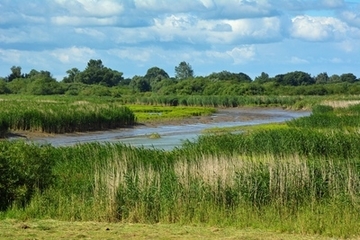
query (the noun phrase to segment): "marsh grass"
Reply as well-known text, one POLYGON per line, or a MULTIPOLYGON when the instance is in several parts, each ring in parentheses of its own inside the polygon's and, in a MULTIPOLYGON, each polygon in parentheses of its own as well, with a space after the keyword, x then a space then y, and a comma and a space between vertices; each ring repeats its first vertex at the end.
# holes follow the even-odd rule
POLYGON ((210 107, 197 107, 191 106, 193 107, 181 106, 158 106, 136 105, 130 105, 129 108, 135 113, 136 117, 139 122, 163 121, 169 119, 182 119, 187 117, 200 116, 205 116, 213 114, 217 109, 210 107))
POLYGON ((82 104, 76 104, 59 102, 37 101, 6 101, 6 104, 0 106, 0 122, 7 125, 10 130, 17 131, 15 130, 52 133, 80 132, 87 131, 109 129, 134 125, 136 121, 136 117, 128 107, 115 104, 96 104, 92 103, 82 104))

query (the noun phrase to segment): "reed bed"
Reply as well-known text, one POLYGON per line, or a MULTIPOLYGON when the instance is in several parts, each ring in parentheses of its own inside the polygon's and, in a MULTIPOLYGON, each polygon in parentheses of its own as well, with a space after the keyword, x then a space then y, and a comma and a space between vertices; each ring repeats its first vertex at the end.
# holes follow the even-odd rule
POLYGON ((323 98, 316 96, 309 97, 297 96, 227 96, 220 96, 216 95, 212 96, 207 96, 203 95, 199 96, 195 95, 187 96, 160 96, 155 95, 151 96, 123 96, 121 100, 124 104, 135 104, 150 105, 173 106, 195 106, 218 107, 236 107, 247 106, 280 107, 298 109, 310 109, 314 105, 319 103, 323 98))
POLYGON ((86 102, 81 103, 77 102, 72 103, 51 101, 5 101, 0 107, 0 122, 1 132, 8 130, 13 130, 30 131, 52 133, 58 133, 77 132, 98 130, 109 129, 134 125, 136 121, 135 115, 128 107, 113 103, 105 104, 98 104, 86 102))

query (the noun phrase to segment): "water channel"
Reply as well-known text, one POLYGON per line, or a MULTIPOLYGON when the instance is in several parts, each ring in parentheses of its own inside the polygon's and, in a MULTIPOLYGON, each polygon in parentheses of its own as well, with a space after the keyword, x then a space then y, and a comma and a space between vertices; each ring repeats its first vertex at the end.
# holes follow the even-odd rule
POLYGON ((253 109, 242 109, 235 108, 231 109, 222 109, 210 116, 204 117, 192 118, 191 121, 183 121, 177 124, 172 123, 155 126, 138 126, 131 128, 125 128, 108 131, 85 133, 67 134, 63 134, 46 137, 35 137, 30 140, 39 143, 47 143, 56 146, 67 146, 79 143, 96 142, 121 142, 125 144, 138 147, 142 146, 148 148, 155 148, 159 149, 170 150, 181 145, 184 140, 191 140, 195 141, 198 136, 202 134, 203 130, 216 127, 227 127, 251 125, 275 122, 283 122, 299 117, 308 116, 311 112, 299 111, 290 111, 276 108, 276 109, 261 108, 253 109), (157 139, 152 139, 148 137, 153 133, 158 133, 161 137, 157 139))

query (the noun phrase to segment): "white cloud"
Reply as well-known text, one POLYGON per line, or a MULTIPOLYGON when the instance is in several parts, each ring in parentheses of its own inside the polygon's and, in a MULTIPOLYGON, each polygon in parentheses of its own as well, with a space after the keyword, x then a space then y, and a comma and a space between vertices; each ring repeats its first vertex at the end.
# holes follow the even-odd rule
POLYGON ((308 60, 293 56, 290 61, 292 64, 306 64, 310 62, 308 60))
POLYGON ((89 36, 93 38, 99 39, 101 40, 106 38, 106 35, 102 32, 96 29, 88 28, 76 28, 74 29, 75 33, 82 34, 89 36))
POLYGON ((52 23, 57 24, 55 25, 60 25, 81 26, 104 26, 115 25, 117 22, 117 18, 115 17, 100 18, 94 17, 87 17, 67 16, 57 16, 51 18, 52 23))
POLYGON ((344 18, 342 19, 351 25, 356 27, 359 28, 360 28, 360 13, 358 12, 349 11, 345 11, 341 13, 341 17, 344 18))
POLYGON ((291 10, 292 11, 297 11, 316 10, 325 10, 336 9, 340 9, 345 6, 345 4, 344 0, 269 0, 272 6, 283 11, 291 10))
POLYGON ((181 0, 171 1, 171 2, 167 0, 134 0, 134 3, 137 10, 144 11, 148 12, 148 11, 160 13, 182 13, 192 11, 202 11, 209 7, 213 6, 210 1, 205 1, 191 0, 193 1, 185 0, 181 0))
POLYGON ((50 55, 54 57, 58 60, 63 63, 64 63, 85 62, 92 58, 95 54, 95 50, 85 47, 77 47, 73 46, 73 47, 62 49, 57 49, 50 51, 50 55))
POLYGON ((48 41, 52 38, 51 37, 46 29, 38 28, 34 26, 30 26, 32 27, 20 28, 0 28, 0 42, 5 43, 28 43, 35 42, 39 44, 48 41))
POLYGON ((117 15, 123 12, 124 8, 119 1, 111 0, 55 0, 55 2, 61 7, 65 9, 72 15, 76 16, 99 17, 107 17, 117 15))
POLYGON ((321 0, 321 5, 328 8, 336 8, 343 7, 345 5, 344 0, 321 0))
POLYGON ((293 25, 291 31, 291 37, 298 38, 309 41, 321 41, 336 40, 344 38, 349 31, 349 27, 343 22, 338 19, 331 17, 320 17, 302 16, 298 16, 292 19, 293 25))
POLYGON ((17 64, 19 64, 21 59, 21 52, 17 50, 12 49, 8 50, 4 49, 0 49, 0 59, 4 62, 10 63, 14 65, 17 64))
POLYGON ((254 60, 255 55, 256 55, 254 46, 245 46, 241 47, 236 47, 230 51, 225 52, 232 57, 234 62, 234 64, 239 64, 246 63, 246 62, 254 60))
POLYGON ((132 61, 141 62, 147 62, 154 54, 154 52, 153 51, 149 49, 137 48, 129 48, 127 49, 111 49, 107 51, 108 54, 113 55, 121 59, 127 59, 132 61))
POLYGON ((284 25, 281 19, 277 17, 247 19, 229 20, 209 20, 199 19, 192 16, 181 14, 183 15, 173 15, 160 19, 154 19, 155 26, 152 28, 161 41, 168 41, 166 42, 181 40, 188 43, 227 44, 233 44, 259 42, 265 42, 277 40, 282 38, 283 25, 284 25))

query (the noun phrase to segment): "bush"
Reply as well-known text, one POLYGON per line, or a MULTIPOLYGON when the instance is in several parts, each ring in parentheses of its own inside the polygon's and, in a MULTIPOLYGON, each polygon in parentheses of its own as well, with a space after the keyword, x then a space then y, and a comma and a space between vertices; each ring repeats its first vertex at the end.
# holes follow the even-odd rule
POLYGON ((55 159, 50 150, 51 146, 44 146, 40 147, 33 144, 27 144, 24 142, 0 142, 0 211, 5 211, 9 206, 15 205, 19 207, 25 207, 30 200, 33 194, 37 191, 43 191, 51 184, 53 179, 52 168, 54 163, 53 159, 55 159))

